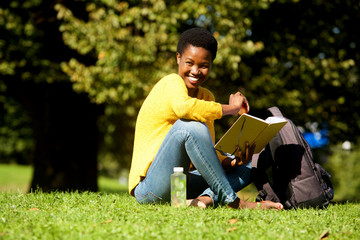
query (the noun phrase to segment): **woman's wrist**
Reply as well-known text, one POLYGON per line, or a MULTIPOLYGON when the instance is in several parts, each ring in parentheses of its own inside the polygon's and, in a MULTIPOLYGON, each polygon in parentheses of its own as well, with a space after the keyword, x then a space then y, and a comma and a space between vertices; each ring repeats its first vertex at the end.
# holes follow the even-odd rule
POLYGON ((240 109, 240 108, 232 106, 234 105, 224 104, 220 105, 222 106, 222 116, 231 115, 235 116, 239 114, 238 113, 240 109))
POLYGON ((231 163, 232 159, 228 157, 226 158, 222 161, 223 170, 224 169, 225 171, 230 169, 231 167, 231 163))

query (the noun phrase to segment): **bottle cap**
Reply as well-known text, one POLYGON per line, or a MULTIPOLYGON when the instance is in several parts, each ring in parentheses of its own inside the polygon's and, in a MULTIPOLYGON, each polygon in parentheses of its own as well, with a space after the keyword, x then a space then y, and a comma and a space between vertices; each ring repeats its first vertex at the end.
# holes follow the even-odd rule
POLYGON ((174 167, 173 169, 174 173, 182 173, 183 171, 183 167, 174 167))

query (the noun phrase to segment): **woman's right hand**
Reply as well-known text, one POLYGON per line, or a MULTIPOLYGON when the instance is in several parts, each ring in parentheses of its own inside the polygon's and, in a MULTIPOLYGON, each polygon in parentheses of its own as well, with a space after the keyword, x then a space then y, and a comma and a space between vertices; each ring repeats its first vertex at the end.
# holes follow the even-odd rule
POLYGON ((234 116, 237 116, 243 106, 244 109, 244 112, 248 112, 249 110, 249 106, 248 102, 246 98, 242 93, 238 92, 234 93, 236 94, 231 94, 229 98, 229 105, 231 109, 232 110, 230 114, 234 116))

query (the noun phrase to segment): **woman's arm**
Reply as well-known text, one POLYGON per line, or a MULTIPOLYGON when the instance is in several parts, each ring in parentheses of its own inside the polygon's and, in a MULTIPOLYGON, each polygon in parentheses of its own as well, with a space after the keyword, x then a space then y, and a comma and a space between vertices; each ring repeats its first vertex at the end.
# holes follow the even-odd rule
POLYGON ((229 115, 237 116, 242 107, 246 108, 245 109, 245 113, 249 111, 249 105, 247 100, 246 97, 239 92, 230 95, 229 100, 229 104, 222 104, 222 112, 223 112, 222 116, 229 115))
POLYGON ((176 116, 178 118, 188 119, 203 122, 213 121, 222 117, 222 109, 221 104, 214 101, 214 97, 209 90, 202 89, 201 94, 204 95, 200 98, 195 98, 188 96, 188 91, 184 82, 180 76, 173 74, 168 76, 168 79, 165 79, 163 90, 161 97, 173 112, 176 116))

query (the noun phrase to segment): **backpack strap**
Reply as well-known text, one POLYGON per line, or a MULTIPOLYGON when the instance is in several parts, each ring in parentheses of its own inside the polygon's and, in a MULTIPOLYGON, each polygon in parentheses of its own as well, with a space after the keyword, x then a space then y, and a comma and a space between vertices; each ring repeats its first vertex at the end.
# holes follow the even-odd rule
MULTIPOLYGON (((292 120, 286 119, 289 121, 280 131, 269 143, 269 151, 274 160, 273 167, 273 178, 274 184, 277 184, 275 191, 277 192, 280 199, 283 204, 285 209, 297 209, 297 204, 292 187, 290 179, 284 178, 283 171, 279 168, 284 164, 281 160, 279 163, 279 159, 283 159, 283 156, 280 156, 285 152, 294 152, 298 151, 292 146, 287 146, 283 144, 286 144, 285 139, 293 133, 294 129, 292 129, 293 125, 292 120), (288 184, 285 183, 289 180, 288 184), (280 179, 280 184, 278 183, 280 179)), ((275 106, 267 109, 268 113, 268 116, 284 117, 285 118, 279 108, 275 106)))
POLYGON ((268 200, 276 202, 280 202, 280 200, 273 188, 266 173, 266 171, 273 163, 272 157, 269 150, 268 146, 264 149, 258 154, 253 155, 252 162, 251 176, 254 183, 259 192, 257 198, 256 196, 256 201, 258 202, 266 200, 268 200))
POLYGON ((283 115, 279 109, 278 107, 274 106, 270 108, 268 108, 268 112, 269 116, 276 116, 283 117, 283 115))

